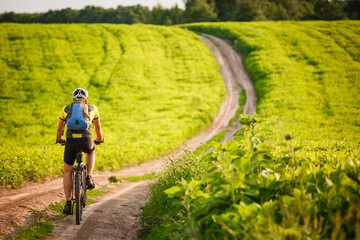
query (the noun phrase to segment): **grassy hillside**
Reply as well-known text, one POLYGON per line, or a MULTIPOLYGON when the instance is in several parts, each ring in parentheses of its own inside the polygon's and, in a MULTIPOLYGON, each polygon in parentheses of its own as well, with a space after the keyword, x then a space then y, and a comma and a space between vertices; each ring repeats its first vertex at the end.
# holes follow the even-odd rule
POLYGON ((98 147, 96 169, 111 170, 152 159, 166 153, 175 148, 187 139, 209 126, 223 99, 225 92, 220 73, 210 51, 194 33, 179 28, 138 25, 76 24, 52 24, 48 25, 34 24, 0 24, 0 107, 0 185, 9 184, 16 186, 29 179, 36 180, 62 173, 63 148, 54 144, 59 114, 63 106, 71 103, 71 92, 78 87, 86 88, 90 94, 89 103, 97 105, 100 113, 106 143, 98 147))
POLYGON ((230 143, 218 144, 215 137, 212 149, 189 154, 177 162, 169 162, 169 170, 161 175, 157 184, 152 186, 153 197, 144 209, 142 217, 143 228, 140 234, 146 239, 360 239, 360 187, 360 97, 360 21, 341 21, 337 22, 263 22, 241 23, 204 23, 185 25, 188 29, 212 34, 235 42, 247 69, 254 81, 259 100, 256 117, 242 116, 241 121, 245 126, 230 143))
POLYGON ((319 22, 270 22, 201 24, 186 25, 190 30, 205 32, 236 41, 238 50, 245 55, 245 66, 254 80, 257 93, 259 97, 257 112, 260 116, 267 119, 266 125, 271 126, 273 132, 291 134, 301 139, 318 140, 335 139, 339 140, 344 138, 350 141, 360 139, 360 87, 360 21, 319 22))

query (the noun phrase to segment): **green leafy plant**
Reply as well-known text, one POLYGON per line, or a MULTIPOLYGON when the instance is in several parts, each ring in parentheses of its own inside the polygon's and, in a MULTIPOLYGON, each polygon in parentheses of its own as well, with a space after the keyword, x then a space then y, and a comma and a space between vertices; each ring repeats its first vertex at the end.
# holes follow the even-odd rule
MULTIPOLYGON (((301 148, 288 143, 291 139, 290 135, 274 145, 272 141, 266 138, 259 141, 253 138, 259 138, 261 123, 256 116, 242 116, 242 122, 247 126, 243 131, 234 141, 224 144, 214 144, 212 151, 197 155, 189 154, 188 158, 198 167, 197 171, 190 175, 184 174, 186 168, 179 172, 174 172, 173 168, 178 169, 184 164, 181 160, 174 162, 174 166, 165 173, 159 177, 159 182, 153 186, 153 192, 157 203, 162 202, 163 206, 158 218, 163 219, 156 228, 168 233, 172 229, 177 229, 178 235, 169 234, 167 238, 226 239, 306 239, 356 239, 360 236, 355 226, 360 223, 358 202, 360 194, 357 175, 360 171, 360 162, 354 163, 351 159, 356 159, 360 152, 360 144, 353 145, 346 143, 325 146, 320 150, 319 145, 313 146, 305 145, 301 148), (296 157, 297 161, 293 161, 291 154, 297 150, 296 157), (158 192, 160 188, 164 192, 165 196, 158 192), (170 187, 164 189, 165 185, 170 187)), ((152 207, 154 203, 151 199, 148 206, 144 208, 143 216, 148 214, 148 207, 152 207)), ((145 227, 147 222, 143 217, 145 227)))
POLYGON ((119 178, 115 176, 110 176, 108 179, 110 183, 121 183, 122 182, 121 178, 119 178))

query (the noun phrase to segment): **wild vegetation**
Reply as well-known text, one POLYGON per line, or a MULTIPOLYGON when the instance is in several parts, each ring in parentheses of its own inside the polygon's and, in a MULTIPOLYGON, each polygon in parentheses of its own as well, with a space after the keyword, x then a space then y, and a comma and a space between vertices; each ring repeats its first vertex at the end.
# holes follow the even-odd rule
POLYGON ((71 92, 78 87, 85 87, 90 93, 89 103, 96 105, 99 109, 106 143, 98 147, 96 169, 101 170, 113 170, 159 157, 177 147, 187 139, 209 126, 217 113, 225 93, 223 82, 212 54, 196 34, 179 28, 141 25, 82 25, 0 24, 0 69, 1 88, 0 93, 1 110, 0 115, 0 185, 9 185, 17 187, 27 180, 39 181, 49 176, 62 175, 63 148, 54 144, 59 114, 64 106, 71 103, 71 92))
POLYGON ((254 81, 259 100, 256 116, 241 115, 241 123, 245 126, 230 143, 218 144, 221 135, 211 141, 212 147, 203 148, 194 153, 189 153, 178 161, 168 161, 169 169, 160 175, 158 183, 152 186, 153 196, 145 208, 142 217, 143 228, 138 234, 144 239, 347 239, 360 239, 360 211, 360 163, 359 159, 360 151, 360 100, 359 96, 360 64, 360 22, 277 22, 192 24, 183 26, 191 30, 209 33, 232 41, 244 57, 243 62, 254 81))

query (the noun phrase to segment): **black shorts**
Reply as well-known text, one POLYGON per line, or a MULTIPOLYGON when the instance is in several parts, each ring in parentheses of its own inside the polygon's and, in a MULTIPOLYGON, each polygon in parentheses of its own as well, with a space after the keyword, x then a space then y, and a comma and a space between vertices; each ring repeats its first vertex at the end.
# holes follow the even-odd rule
POLYGON ((67 138, 64 153, 64 162, 69 165, 73 165, 75 161, 75 156, 79 149, 83 152, 88 153, 88 154, 94 151, 95 149, 95 145, 92 139, 92 137, 86 137, 84 138, 67 138))

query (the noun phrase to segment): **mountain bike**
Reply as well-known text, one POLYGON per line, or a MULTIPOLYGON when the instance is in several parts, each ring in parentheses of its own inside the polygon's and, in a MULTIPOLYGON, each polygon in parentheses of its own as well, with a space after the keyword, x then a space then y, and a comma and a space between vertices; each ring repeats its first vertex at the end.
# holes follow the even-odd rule
MULTIPOLYGON (((83 158, 82 149, 76 149, 76 155, 75 159, 77 164, 74 166, 72 176, 73 181, 73 185, 71 195, 72 206, 71 211, 71 215, 73 215, 73 211, 75 207, 76 213, 76 225, 80 225, 80 221, 82 221, 82 217, 83 211, 86 205, 87 196, 86 191, 87 191, 86 184, 86 166, 84 166, 82 159, 83 158)), ((104 138, 102 141, 98 141, 97 139, 93 142, 97 145, 101 144, 99 143, 104 143, 104 138)), ((56 142, 65 145, 66 142, 65 139, 60 142, 56 142)))

